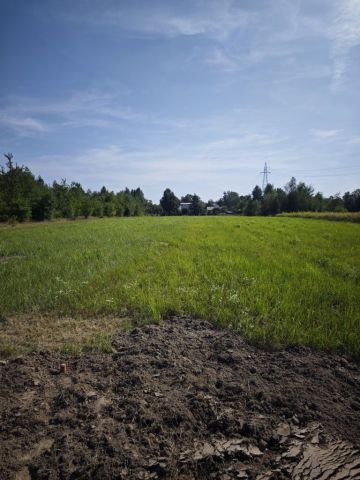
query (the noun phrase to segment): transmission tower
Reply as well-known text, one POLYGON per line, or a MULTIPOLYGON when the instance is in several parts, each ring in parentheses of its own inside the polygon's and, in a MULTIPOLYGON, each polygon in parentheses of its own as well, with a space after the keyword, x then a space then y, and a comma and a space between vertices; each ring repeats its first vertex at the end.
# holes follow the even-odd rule
POLYGON ((269 174, 271 173, 267 166, 267 164, 265 161, 264 170, 264 171, 259 173, 262 173, 263 175, 262 189, 264 192, 265 188, 269 182, 268 177, 269 174))

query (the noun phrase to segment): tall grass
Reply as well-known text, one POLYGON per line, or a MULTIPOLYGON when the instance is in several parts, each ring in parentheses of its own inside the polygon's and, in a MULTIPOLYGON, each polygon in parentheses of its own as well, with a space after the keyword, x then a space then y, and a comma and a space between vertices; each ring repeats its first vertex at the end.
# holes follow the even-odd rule
POLYGON ((360 229, 358 224, 327 222, 309 222, 304 219, 247 217, 145 217, 96 220, 2 228, 0 232, 0 309, 4 317, 27 313, 33 316, 47 312, 59 316, 77 316, 83 318, 104 315, 130 316, 141 321, 156 321, 169 314, 181 314, 205 318, 240 330, 247 338, 263 344, 280 345, 300 343, 328 350, 341 351, 360 357, 360 229))
POLYGON ((277 215, 281 217, 304 218, 319 219, 325 220, 340 221, 346 221, 351 222, 360 223, 360 212, 301 212, 291 212, 287 213, 284 213, 277 215))

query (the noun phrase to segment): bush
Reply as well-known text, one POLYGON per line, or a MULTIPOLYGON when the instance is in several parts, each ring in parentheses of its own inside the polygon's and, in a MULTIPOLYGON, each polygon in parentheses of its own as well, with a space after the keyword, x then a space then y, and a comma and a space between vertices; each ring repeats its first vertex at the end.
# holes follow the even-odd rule
POLYGON ((114 207, 112 203, 105 203, 104 206, 104 211, 103 209, 104 216, 109 217, 113 216, 114 214, 114 207))
POLYGON ((45 193, 42 197, 35 201, 32 207, 32 218, 39 221, 48 220, 52 220, 54 213, 54 204, 53 199, 50 193, 45 193))
POLYGON ((20 222, 24 222, 30 220, 31 216, 31 207, 28 205, 19 202, 14 204, 9 208, 9 217, 15 217, 16 220, 20 222))
POLYGON ((102 218, 104 214, 103 205, 99 202, 97 202, 94 204, 93 213, 94 216, 102 218))

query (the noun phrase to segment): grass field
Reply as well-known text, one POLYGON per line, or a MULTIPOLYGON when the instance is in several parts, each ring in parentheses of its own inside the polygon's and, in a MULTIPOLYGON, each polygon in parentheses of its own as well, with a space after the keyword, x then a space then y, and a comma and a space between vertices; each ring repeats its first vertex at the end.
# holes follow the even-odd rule
POLYGON ((42 347, 73 349, 109 348, 109 334, 129 321, 156 321, 169 314, 182 314, 206 318, 240 330, 246 337, 258 343, 276 346, 299 343, 327 350, 345 352, 360 358, 360 225, 351 223, 319 221, 313 222, 298 218, 230 217, 142 217, 35 224, 0 228, 0 303, 1 307, 0 334, 0 350, 3 356, 42 347))

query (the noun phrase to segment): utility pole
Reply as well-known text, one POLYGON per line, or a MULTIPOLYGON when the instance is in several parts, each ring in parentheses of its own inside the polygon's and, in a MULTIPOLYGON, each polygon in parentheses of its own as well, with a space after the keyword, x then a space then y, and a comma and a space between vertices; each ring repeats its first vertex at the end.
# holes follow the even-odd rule
POLYGON ((264 193, 264 191, 266 187, 269 182, 268 178, 268 174, 270 174, 271 173, 267 166, 267 164, 265 161, 264 170, 264 171, 259 173, 262 173, 263 175, 262 189, 264 193))

